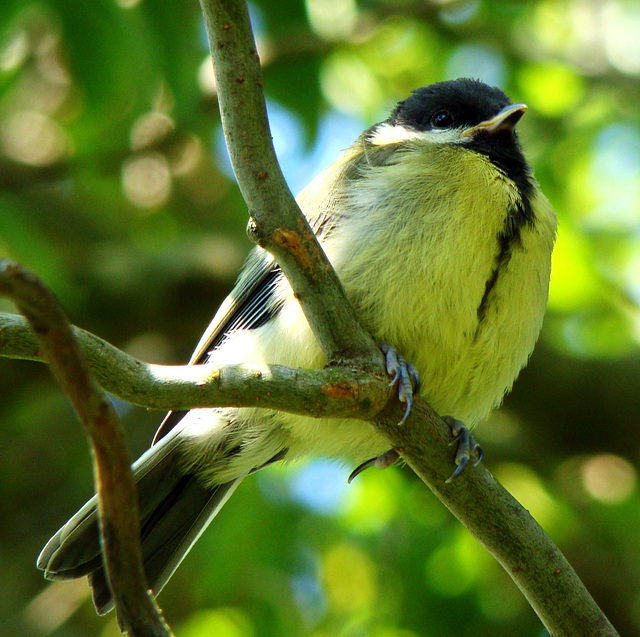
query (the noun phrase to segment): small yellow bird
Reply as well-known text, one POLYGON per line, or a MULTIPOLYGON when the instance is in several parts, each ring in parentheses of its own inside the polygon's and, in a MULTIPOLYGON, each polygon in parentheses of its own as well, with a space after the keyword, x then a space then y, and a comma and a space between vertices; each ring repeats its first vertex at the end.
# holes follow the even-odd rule
MULTIPOLYGON (((468 78, 424 86, 396 106, 388 119, 367 129, 344 155, 315 178, 297 199, 320 241, 366 330, 385 347, 388 361, 401 352, 409 380, 420 378, 420 394, 438 413, 451 415, 472 428, 500 403, 530 355, 540 331, 546 304, 557 219, 523 155, 514 129, 527 106, 512 103, 501 90, 468 78)), ((320 419, 249 408, 245 409, 199 409, 168 414, 151 447, 133 466, 139 489, 144 564, 150 588, 157 594, 243 478, 270 464, 314 453, 360 464, 385 453, 389 444, 366 423, 347 419, 320 419)), ((285 277, 270 255, 257 247, 250 255, 236 285, 200 341, 190 362, 279 364, 308 369, 327 364, 285 277)), ((89 575, 97 612, 106 614, 114 605, 104 571, 98 531, 97 503, 94 497, 47 543, 36 564, 53 581, 89 575)), ((409 401, 411 390, 400 396, 409 401)), ((392 364, 396 377, 402 371, 392 364)))

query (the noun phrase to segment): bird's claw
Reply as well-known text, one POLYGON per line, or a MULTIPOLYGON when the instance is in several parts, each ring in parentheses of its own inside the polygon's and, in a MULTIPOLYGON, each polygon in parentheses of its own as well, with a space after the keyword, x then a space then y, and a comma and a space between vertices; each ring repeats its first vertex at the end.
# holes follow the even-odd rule
POLYGON ((353 480, 354 478, 368 468, 374 466, 379 469, 384 469, 396 463, 400 457, 398 451, 395 449, 391 449, 377 457, 369 459, 361 464, 353 470, 348 479, 349 485, 353 480))
POLYGON ((457 444, 458 446, 455 458, 456 469, 446 482, 450 483, 463 473, 467 466, 470 458, 475 457, 474 466, 480 463, 483 457, 483 449, 477 444, 464 424, 460 421, 451 416, 446 416, 442 418, 449 426, 454 437, 450 445, 457 444))
POLYGON ((398 397, 401 402, 405 403, 405 413, 399 424, 403 424, 407 419, 411 411, 413 400, 413 396, 418 392, 420 385, 420 381, 418 372, 415 366, 405 360, 392 345, 384 343, 379 347, 385 356, 386 371, 392 378, 390 385, 398 385, 398 397))

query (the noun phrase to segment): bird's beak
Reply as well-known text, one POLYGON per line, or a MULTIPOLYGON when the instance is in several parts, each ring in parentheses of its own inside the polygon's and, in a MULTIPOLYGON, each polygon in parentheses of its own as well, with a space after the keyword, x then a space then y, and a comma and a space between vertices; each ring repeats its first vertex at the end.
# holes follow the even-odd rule
POLYGON ((493 134, 501 130, 513 131, 516 125, 528 107, 524 104, 514 104, 501 109, 493 118, 486 120, 475 126, 466 130, 462 133, 461 137, 468 137, 473 136, 480 132, 485 132, 489 134, 493 134))

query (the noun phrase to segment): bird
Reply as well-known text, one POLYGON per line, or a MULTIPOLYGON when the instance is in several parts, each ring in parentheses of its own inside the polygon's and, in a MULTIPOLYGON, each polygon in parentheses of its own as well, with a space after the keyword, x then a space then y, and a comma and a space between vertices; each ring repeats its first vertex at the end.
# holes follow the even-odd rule
MULTIPOLYGON (((472 428, 498 406, 528 360, 540 333, 547 301, 552 252, 556 234, 556 215, 525 158, 515 127, 528 107, 511 101, 501 89, 467 77, 419 87, 393 108, 388 118, 370 127, 302 191, 297 200, 342 283, 347 296, 364 326, 384 351, 394 381, 404 374, 411 388, 400 397, 409 404, 414 391, 438 412, 472 428)), ((389 445, 368 423, 353 419, 315 418, 255 408, 220 408, 168 412, 148 450, 132 465, 139 492, 143 562, 149 587, 156 596, 223 505, 247 476, 277 462, 287 462, 312 454, 359 465, 354 474, 377 459, 388 465, 389 445)), ((320 368, 327 364, 290 286, 274 258, 258 246, 249 255, 232 291, 218 310, 191 357, 189 364, 278 364, 302 368, 320 368)), ((105 614, 115 606, 101 556, 96 496, 51 537, 36 562, 50 581, 88 576, 97 613, 105 614)))

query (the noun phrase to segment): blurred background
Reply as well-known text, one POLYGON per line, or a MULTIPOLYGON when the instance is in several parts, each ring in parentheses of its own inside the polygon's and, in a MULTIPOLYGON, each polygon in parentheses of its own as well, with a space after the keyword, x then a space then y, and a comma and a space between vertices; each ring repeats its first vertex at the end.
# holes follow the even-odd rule
MULTIPOLYGON (((295 192, 411 89, 439 80, 469 75, 499 86, 531 108, 518 129, 537 176, 560 216, 547 318, 537 351, 501 410, 476 431, 490 469, 533 514, 562 549, 622 636, 640 635, 640 462, 640 4, 634 0, 440 1, 397 0, 262 0, 250 4, 262 59, 274 141, 286 175, 295 192)), ((215 87, 197 1, 93 0, 3 0, 0 4, 0 255, 15 258, 40 274, 61 299, 72 321, 148 362, 184 363, 232 283, 250 246, 244 232, 248 216, 232 176, 221 135, 215 87)), ((544 629, 508 576, 406 468, 366 472, 348 487, 349 469, 320 458, 305 464, 266 470, 244 483, 162 593, 159 601, 178 637, 336 636, 354 637, 543 636, 544 629)), ((43 543, 93 492, 85 435, 43 364, 0 359, 0 632, 8 637, 116 636, 114 617, 95 617, 85 581, 47 584, 33 564, 43 543)), ((117 402, 136 456, 147 446, 162 415, 117 402)), ((9 303, 0 300, 0 311, 15 311, 9 303)))

